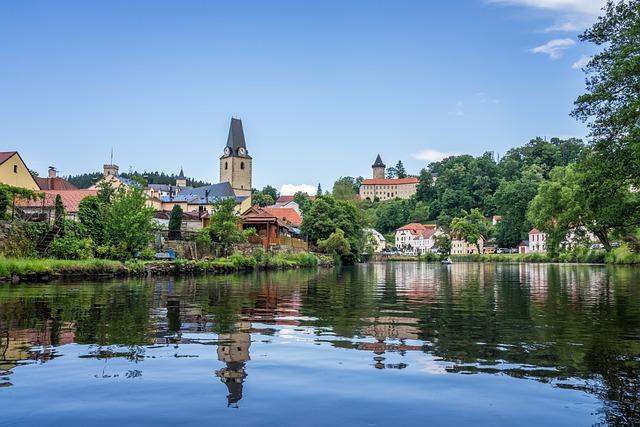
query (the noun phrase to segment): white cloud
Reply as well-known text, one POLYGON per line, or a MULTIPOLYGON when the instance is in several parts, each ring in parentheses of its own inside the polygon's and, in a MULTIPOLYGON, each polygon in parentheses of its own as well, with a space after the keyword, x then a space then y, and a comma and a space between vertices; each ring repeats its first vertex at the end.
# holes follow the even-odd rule
POLYGON ((590 56, 585 55, 580 58, 575 62, 572 64, 572 68, 575 69, 581 69, 585 67, 587 65, 591 58, 590 56))
POLYGON ((560 12, 574 13, 593 16, 599 15, 600 11, 604 4, 604 0, 489 0, 490 3, 498 3, 502 4, 523 6, 560 12))
POLYGON ((478 92, 477 94, 476 92, 476 97, 480 103, 485 104, 498 104, 500 103, 500 99, 494 98, 483 92, 478 92))
POLYGON ((535 53, 540 53, 548 55, 550 59, 554 60, 560 58, 563 54, 565 52, 563 51, 576 44, 574 40, 570 38, 565 38, 561 39, 554 39, 542 45, 533 48, 528 51, 535 53))
POLYGON ((457 153, 449 152, 442 152, 437 150, 431 149, 426 149, 412 155, 415 159, 431 162, 439 161, 447 157, 457 155, 457 153))
POLYGON ((317 188, 316 186, 304 184, 294 185, 296 184, 284 184, 280 190, 280 195, 293 195, 298 192, 303 192, 309 195, 315 195, 317 188))

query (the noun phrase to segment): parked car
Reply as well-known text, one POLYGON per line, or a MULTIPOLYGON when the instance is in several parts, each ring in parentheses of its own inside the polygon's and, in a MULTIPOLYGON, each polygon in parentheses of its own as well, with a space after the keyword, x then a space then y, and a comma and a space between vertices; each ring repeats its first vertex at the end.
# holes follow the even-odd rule
POLYGON ((591 245, 591 249, 595 250, 599 249, 603 249, 604 247, 605 246, 601 243, 595 243, 591 245))
POLYGON ((611 245, 611 247, 616 248, 620 247, 621 243, 620 245, 620 242, 612 242, 611 245))

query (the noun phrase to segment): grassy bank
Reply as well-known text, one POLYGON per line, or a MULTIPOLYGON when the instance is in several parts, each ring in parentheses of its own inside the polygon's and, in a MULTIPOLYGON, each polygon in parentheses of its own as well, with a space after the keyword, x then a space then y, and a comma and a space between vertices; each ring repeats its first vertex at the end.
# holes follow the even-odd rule
POLYGON ((326 267, 333 266, 333 260, 329 257, 307 253, 284 253, 275 255, 261 254, 246 256, 236 254, 223 258, 192 261, 187 260, 163 261, 148 261, 134 260, 123 262, 97 259, 83 260, 65 260, 24 258, 20 259, 10 258, 0 258, 0 280, 29 281, 46 281, 62 278, 94 278, 135 276, 140 277, 144 276, 170 274, 223 273, 258 270, 280 270, 321 266, 326 267))
POLYGON ((558 263, 596 263, 619 264, 640 264, 640 254, 632 252, 627 246, 624 245, 614 249, 608 253, 604 250, 590 250, 584 249, 561 253, 555 257, 545 253, 513 254, 494 254, 472 255, 459 255, 450 257, 453 261, 464 262, 512 262, 545 263, 551 262, 558 263))

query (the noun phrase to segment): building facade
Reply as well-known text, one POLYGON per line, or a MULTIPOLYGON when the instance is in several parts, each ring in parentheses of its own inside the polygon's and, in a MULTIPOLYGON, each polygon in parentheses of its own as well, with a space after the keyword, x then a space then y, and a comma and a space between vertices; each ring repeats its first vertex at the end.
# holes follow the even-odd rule
POLYGON ((482 236, 478 239, 477 244, 468 243, 466 240, 453 237, 451 239, 451 255, 465 255, 483 253, 484 249, 485 238, 482 236), (478 252, 478 245, 480 250, 478 252))
POLYGON ((40 188, 23 160, 16 150, 9 152, 0 152, 0 183, 12 186, 36 191, 40 190, 40 188))
POLYGON ((220 159, 220 177, 219 182, 229 182, 233 190, 237 196, 251 196, 252 182, 252 159, 247 150, 241 119, 233 118, 232 117, 227 141, 223 155, 220 159))
POLYGON ((529 232, 529 236, 528 243, 529 243, 528 252, 546 252, 546 233, 543 232, 535 228, 534 228, 529 232))
POLYGON ((373 178, 363 180, 359 191, 361 200, 380 201, 391 200, 396 198, 407 199, 417 192, 418 178, 414 177, 398 178, 385 178, 385 166, 379 154, 372 166, 373 173, 372 174, 373 178))
POLYGON ((425 254, 432 251, 435 246, 435 238, 442 233, 437 228, 436 224, 430 224, 410 223, 396 230, 395 235, 395 246, 400 249, 409 250, 418 254, 425 254))

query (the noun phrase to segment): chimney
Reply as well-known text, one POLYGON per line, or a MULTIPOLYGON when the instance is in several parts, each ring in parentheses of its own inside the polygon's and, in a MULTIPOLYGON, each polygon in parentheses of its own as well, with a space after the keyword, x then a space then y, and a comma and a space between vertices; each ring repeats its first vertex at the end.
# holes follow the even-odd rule
POLYGON ((55 167, 51 166, 49 166, 48 171, 48 178, 56 178, 57 176, 57 171, 55 167))

